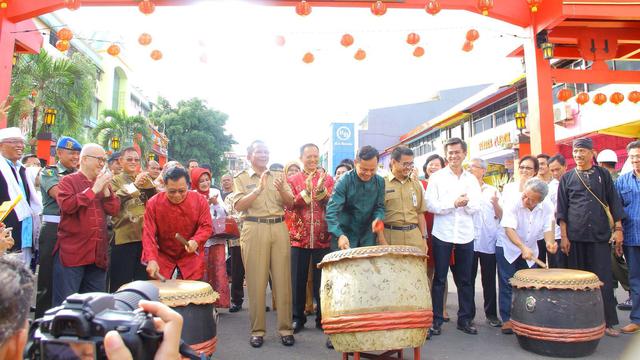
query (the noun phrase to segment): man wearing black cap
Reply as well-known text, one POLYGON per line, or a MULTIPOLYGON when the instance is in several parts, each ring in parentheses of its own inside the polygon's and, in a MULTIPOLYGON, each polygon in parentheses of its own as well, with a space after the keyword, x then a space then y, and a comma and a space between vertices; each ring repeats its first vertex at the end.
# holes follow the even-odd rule
POLYGON ((53 261, 53 252, 57 239, 57 232, 60 219, 60 210, 57 202, 58 184, 61 178, 66 175, 75 172, 78 167, 81 144, 76 140, 70 137, 62 136, 56 144, 56 153, 59 161, 54 165, 48 166, 42 171, 40 184, 43 201, 43 224, 40 230, 39 267, 35 318, 42 317, 45 311, 52 307, 52 283, 53 261))
POLYGON ((121 152, 115 152, 111 154, 111 155, 108 159, 107 164, 110 171, 112 172, 113 176, 116 176, 122 173, 123 169, 122 165, 121 165, 119 160, 121 157, 121 152))
POLYGON ((556 219, 561 229, 561 251, 567 255, 569 268, 589 271, 595 273, 604 284, 602 290, 606 328, 605 333, 610 336, 619 336, 619 331, 613 327, 618 324, 613 287, 609 242, 613 243, 618 254, 622 254, 622 244, 623 238, 621 221, 624 216, 624 210, 610 174, 607 170, 593 164, 593 144, 590 138, 582 138, 573 141, 573 157, 576 163, 576 168, 562 176, 558 190, 556 219))

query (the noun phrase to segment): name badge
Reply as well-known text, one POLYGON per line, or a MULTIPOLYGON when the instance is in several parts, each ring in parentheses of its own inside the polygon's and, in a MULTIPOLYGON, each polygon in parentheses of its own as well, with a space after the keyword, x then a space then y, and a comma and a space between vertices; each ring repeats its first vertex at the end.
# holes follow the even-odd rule
POLYGON ((415 192, 412 192, 412 199, 413 205, 415 208, 418 204, 417 196, 415 192))
POLYGON ((395 192, 395 189, 388 189, 384 192, 388 193, 392 193, 395 192))

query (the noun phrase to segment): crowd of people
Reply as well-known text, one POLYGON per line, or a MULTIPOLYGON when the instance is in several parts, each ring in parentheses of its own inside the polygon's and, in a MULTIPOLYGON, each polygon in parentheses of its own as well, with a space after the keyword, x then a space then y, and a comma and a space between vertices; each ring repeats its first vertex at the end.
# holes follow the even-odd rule
MULTIPOLYGON (((35 312, 37 318, 75 292, 113 292, 130 281, 152 279, 206 280, 220 296, 215 305, 234 313, 242 310, 246 283, 250 323, 250 345, 257 348, 264 343, 267 284, 272 287, 272 308, 277 311, 277 331, 284 346, 295 345, 294 335, 306 327, 307 316, 315 314, 315 328, 323 329, 319 292, 321 272, 316 265, 331 251, 378 245, 409 245, 428 253, 427 269, 435 318, 428 336, 439 336, 450 317, 446 310, 448 273, 451 269, 458 294, 456 328, 467 334, 477 334, 474 284, 480 267, 485 319, 506 334, 513 334, 510 317, 512 291, 509 281, 516 271, 547 264, 551 267, 587 270, 596 274, 602 282, 603 311, 608 336, 619 336, 616 307, 631 310, 630 323, 620 330, 629 334, 640 330, 640 141, 629 142, 627 153, 632 169, 618 176, 607 151, 596 166, 592 140, 584 138, 573 141, 574 168, 568 171, 564 156, 530 155, 520 158, 512 181, 500 188, 486 183, 487 161, 467 156, 467 143, 456 137, 444 143, 444 156, 432 155, 424 162, 421 175, 412 150, 402 145, 392 150, 389 169, 381 172, 379 151, 368 145, 359 149, 354 159, 344 159, 331 173, 320 167, 319 147, 312 143, 301 145, 299 159, 284 165, 270 164, 269 149, 263 141, 254 141, 247 147, 248 168, 233 177, 229 174, 220 175, 220 189, 213 184, 218 175, 194 159, 184 165, 172 160, 162 167, 153 160, 143 166, 139 151, 131 146, 109 156, 99 144, 81 144, 70 137, 61 137, 56 146, 57 164, 41 168, 30 154, 23 157, 24 139, 18 128, 0 129, 0 202, 20 199, 1 224, 0 251, 16 253, 27 267, 39 263, 35 312), (629 293, 629 299, 617 305, 613 288, 618 280, 629 293)), ((0 307, 0 328, 8 330, 0 341, 0 347, 22 328, 14 322, 25 323, 29 308, 4 299, 0 307)), ((23 298, 33 288, 3 286, 0 299, 23 298)), ((173 321, 167 309, 144 305, 173 321)), ((17 280, 32 283, 31 274, 17 276, 17 280)), ((4 265, 22 271, 11 261, 4 265)))

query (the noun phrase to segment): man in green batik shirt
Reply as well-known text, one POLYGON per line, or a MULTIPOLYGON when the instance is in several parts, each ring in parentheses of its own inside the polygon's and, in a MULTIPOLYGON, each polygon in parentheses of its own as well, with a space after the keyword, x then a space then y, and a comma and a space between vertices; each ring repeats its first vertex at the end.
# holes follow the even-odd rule
POLYGON ((381 225, 385 212, 384 203, 385 185, 384 178, 376 174, 379 158, 378 150, 370 146, 364 146, 358 151, 355 161, 355 169, 348 172, 341 177, 334 188, 333 194, 327 205, 326 218, 329 232, 333 235, 332 240, 332 249, 337 250, 366 246, 381 245, 386 245, 381 225))

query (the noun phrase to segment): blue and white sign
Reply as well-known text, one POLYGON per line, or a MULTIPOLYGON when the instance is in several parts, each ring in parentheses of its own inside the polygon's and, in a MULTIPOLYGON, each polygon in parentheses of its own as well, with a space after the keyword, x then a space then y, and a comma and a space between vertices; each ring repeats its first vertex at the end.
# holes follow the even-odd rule
POLYGON ((342 159, 353 159, 355 156, 355 142, 354 123, 332 123, 332 137, 331 141, 332 147, 331 168, 327 170, 332 172, 342 159))

